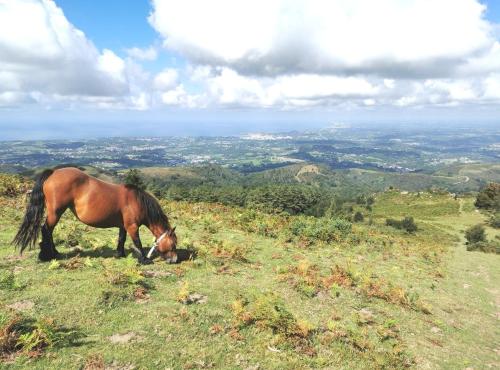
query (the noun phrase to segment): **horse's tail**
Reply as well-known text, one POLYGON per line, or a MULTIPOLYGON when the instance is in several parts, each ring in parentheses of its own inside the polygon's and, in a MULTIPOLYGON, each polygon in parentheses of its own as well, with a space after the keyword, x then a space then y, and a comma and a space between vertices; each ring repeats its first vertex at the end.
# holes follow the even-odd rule
POLYGON ((42 172, 37 178, 33 189, 30 195, 29 202, 27 206, 23 221, 13 241, 16 246, 20 248, 21 254, 26 247, 33 247, 37 240, 41 229, 44 215, 45 205, 45 196, 43 192, 43 184, 52 174, 54 170, 48 169, 42 172))

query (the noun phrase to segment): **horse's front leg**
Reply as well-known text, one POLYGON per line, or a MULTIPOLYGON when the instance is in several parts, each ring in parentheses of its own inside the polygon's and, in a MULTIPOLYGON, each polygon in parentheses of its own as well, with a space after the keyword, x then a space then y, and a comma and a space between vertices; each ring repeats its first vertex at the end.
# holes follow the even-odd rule
POLYGON ((139 263, 144 264, 150 264, 153 262, 147 257, 146 253, 142 247, 142 244, 139 235, 139 227, 135 224, 128 227, 127 228, 127 232, 130 236, 133 242, 133 249, 137 252, 138 256, 138 259, 139 263))
POLYGON ((125 257, 125 251, 124 246, 126 239, 127 234, 126 230, 122 227, 120 227, 119 232, 117 247, 117 257, 122 258, 120 257, 125 257))

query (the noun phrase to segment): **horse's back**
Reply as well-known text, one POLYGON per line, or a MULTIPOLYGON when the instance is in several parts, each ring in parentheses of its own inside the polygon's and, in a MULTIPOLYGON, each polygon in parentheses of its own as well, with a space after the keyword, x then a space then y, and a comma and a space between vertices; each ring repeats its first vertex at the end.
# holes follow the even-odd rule
POLYGON ((68 167, 55 170, 44 185, 44 193, 56 209, 69 207, 81 221, 89 225, 107 227, 108 225, 115 224, 118 220, 124 197, 124 187, 119 185, 108 183, 95 178, 76 168, 68 167))

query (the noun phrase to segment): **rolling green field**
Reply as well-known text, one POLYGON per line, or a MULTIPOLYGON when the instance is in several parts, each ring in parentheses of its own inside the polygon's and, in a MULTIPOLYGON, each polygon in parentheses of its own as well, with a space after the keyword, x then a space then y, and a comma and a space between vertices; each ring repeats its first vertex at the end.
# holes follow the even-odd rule
MULTIPOLYGON (((500 267, 498 255, 466 251, 462 238, 464 229, 486 219, 472 207, 473 198, 455 199, 448 194, 387 192, 376 194, 371 222, 353 224, 351 232, 341 230, 327 238, 307 231, 318 221, 304 216, 269 215, 249 210, 205 203, 161 202, 178 231, 180 252, 185 260, 173 266, 157 260, 150 266, 138 266, 134 257, 114 258, 117 231, 93 229, 80 224, 68 213, 56 230, 55 241, 66 258, 50 263, 38 263, 35 250, 20 256, 10 244, 22 216, 24 201, 22 197, 0 197, 0 368, 128 369, 155 368, 187 369, 210 368, 245 369, 288 369, 329 368, 333 369, 408 368, 486 369, 499 367, 498 326, 500 267), (420 229, 413 235, 385 226, 385 218, 412 215, 420 229), (23 340, 9 347, 9 337, 13 328, 24 333, 23 340)), ((148 244, 152 237, 145 228, 142 232, 143 244, 148 244)))

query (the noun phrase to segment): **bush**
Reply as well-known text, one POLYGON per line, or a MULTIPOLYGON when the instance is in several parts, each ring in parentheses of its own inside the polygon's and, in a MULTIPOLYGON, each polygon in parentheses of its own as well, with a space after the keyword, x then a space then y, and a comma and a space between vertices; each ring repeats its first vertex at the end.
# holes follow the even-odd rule
POLYGON ((352 231, 352 225, 350 222, 343 219, 332 219, 324 217, 323 218, 301 217, 296 217, 289 225, 290 232, 295 236, 300 237, 304 237, 312 241, 319 241, 328 242, 337 241, 347 236, 352 231))
POLYGON ((6 196, 13 197, 24 193, 30 188, 30 184, 22 177, 17 175, 0 174, 0 196, 6 196))
POLYGON ((318 190, 314 188, 301 186, 275 185, 271 186, 264 186, 256 188, 250 191, 247 197, 246 202, 247 207, 256 209, 270 213, 280 213, 285 212, 293 215, 303 213, 305 213, 316 205, 320 199, 320 194, 318 190))
POLYGON ((490 183, 478 193, 475 203, 475 206, 478 208, 491 209, 500 210, 500 183, 490 183))
POLYGON ((40 356, 45 350, 54 347, 65 347, 77 344, 83 335, 78 332, 55 324, 53 319, 47 318, 43 318, 35 320, 24 316, 17 315, 12 318, 0 318, 0 357, 17 353, 24 353, 32 357, 40 356))
POLYGON ((390 219, 386 219, 386 226, 390 226, 395 228, 404 230, 409 233, 413 233, 417 231, 419 229, 418 228, 414 221, 413 217, 405 217, 404 219, 400 220, 390 219))
POLYGON ((362 222, 364 221, 364 217, 362 213, 358 211, 358 212, 355 213, 354 218, 354 222, 362 222))
POLYGON ((126 172, 124 180, 124 184, 134 186, 140 189, 145 190, 145 185, 142 177, 138 169, 131 169, 126 172))
POLYGON ((497 214, 493 215, 490 221, 490 225, 494 228, 500 229, 500 213, 495 213, 497 214))
POLYGON ((470 251, 479 251, 487 253, 493 253, 500 254, 500 244, 498 243, 483 241, 482 241, 470 244, 467 245, 467 250, 470 251))
POLYGON ((478 224, 478 225, 473 226, 466 230, 465 234, 465 238, 467 239, 468 244, 473 244, 481 242, 486 242, 486 236, 484 227, 482 225, 478 224))

